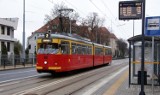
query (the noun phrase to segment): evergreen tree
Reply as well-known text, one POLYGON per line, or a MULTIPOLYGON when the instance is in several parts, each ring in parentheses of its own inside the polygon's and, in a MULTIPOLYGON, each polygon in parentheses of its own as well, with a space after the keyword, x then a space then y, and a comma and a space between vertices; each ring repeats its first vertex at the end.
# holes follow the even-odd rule
POLYGON ((20 55, 20 54, 22 47, 21 43, 18 41, 14 43, 14 54, 16 55, 20 55))
POLYGON ((8 57, 7 56, 7 48, 5 44, 2 44, 1 50, 2 54, 1 57, 1 61, 5 66, 5 63, 8 57))
POLYGON ((2 44, 2 49, 1 47, 2 55, 7 55, 7 48, 5 44, 2 44))

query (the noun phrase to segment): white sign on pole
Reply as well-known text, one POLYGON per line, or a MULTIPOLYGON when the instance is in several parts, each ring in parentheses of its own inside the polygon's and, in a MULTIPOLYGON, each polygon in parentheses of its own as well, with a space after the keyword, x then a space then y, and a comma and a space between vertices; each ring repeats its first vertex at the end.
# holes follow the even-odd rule
POLYGON ((156 18, 152 19, 148 19, 147 30, 160 30, 160 25, 159 27, 160 19, 159 18, 156 18))

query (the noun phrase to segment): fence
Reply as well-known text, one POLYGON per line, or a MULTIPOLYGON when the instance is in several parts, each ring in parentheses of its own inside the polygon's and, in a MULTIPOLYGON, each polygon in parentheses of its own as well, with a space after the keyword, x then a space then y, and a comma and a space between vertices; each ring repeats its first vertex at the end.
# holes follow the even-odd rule
POLYGON ((26 67, 31 67, 35 65, 36 61, 36 55, 35 54, 31 54, 25 55, 25 58, 22 57, 22 55, 16 55, 12 54, 8 55, 4 55, 0 54, 0 69, 5 69, 9 67, 9 68, 13 68, 26 67))

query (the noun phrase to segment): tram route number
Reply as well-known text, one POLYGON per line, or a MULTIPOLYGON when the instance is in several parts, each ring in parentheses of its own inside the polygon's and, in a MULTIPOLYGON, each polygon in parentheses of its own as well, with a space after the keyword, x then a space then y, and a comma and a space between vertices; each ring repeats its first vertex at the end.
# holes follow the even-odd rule
POLYGON ((49 38, 50 36, 50 34, 49 33, 45 33, 45 38, 49 38))

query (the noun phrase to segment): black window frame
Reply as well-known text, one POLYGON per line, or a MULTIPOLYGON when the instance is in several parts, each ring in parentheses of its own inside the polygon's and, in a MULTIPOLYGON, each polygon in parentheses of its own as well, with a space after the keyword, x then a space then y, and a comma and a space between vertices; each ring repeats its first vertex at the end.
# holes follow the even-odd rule
POLYGON ((10 52, 10 42, 7 42, 7 51, 10 52))
POLYGON ((2 25, 1 28, 1 34, 5 34, 5 26, 2 25))
POLYGON ((10 35, 11 33, 10 34, 11 28, 9 27, 7 27, 7 35, 10 35))

